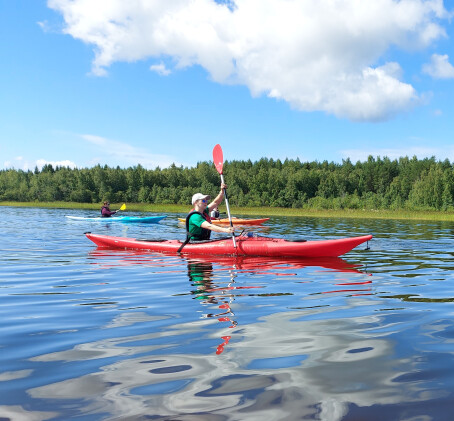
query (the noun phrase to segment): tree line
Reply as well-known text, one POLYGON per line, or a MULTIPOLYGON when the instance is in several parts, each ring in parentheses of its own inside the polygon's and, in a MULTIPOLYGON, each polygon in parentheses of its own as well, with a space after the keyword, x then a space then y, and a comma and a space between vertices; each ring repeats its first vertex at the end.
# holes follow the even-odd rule
MULTIPOLYGON (((326 162, 302 162, 290 159, 284 161, 265 158, 255 161, 225 161, 224 173, 228 188, 230 205, 240 207, 270 207, 336 209, 378 209, 436 210, 445 211, 454 210, 454 177, 453 166, 449 160, 439 161, 433 157, 422 159, 403 157, 394 160, 369 156, 368 161, 352 163, 348 158, 340 163, 326 162)), ((168 168, 145 169, 140 165, 127 168, 102 166, 98 165, 91 168, 75 169, 45 165, 41 170, 27 171, 10 169, 0 170, 0 201, 44 202, 57 201, 95 203, 105 201, 162 204, 190 204, 192 195, 198 191, 215 196, 219 192, 220 178, 212 162, 200 162, 194 167, 185 167, 173 165, 168 168)))

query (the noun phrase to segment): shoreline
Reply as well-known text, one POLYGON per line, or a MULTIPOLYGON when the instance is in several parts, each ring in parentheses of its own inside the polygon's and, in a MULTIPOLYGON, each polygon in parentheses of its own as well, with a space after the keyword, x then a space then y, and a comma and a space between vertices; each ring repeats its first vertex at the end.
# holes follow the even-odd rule
MULTIPOLYGON (((231 214, 269 217, 270 216, 314 217, 321 218, 345 218, 368 219, 393 219, 437 221, 454 221, 454 212, 426 211, 395 210, 351 209, 338 210, 316 209, 292 208, 249 207, 242 208, 230 206, 231 214)), ((2 201, 0 206, 21 207, 73 209, 82 209, 99 211, 101 204, 66 202, 18 202, 2 201)), ((169 204, 160 204, 126 203, 126 211, 165 213, 187 213, 191 207, 190 205, 169 204)), ((111 204, 111 210, 119 209, 122 203, 111 204)), ((226 213, 225 206, 221 205, 220 209, 221 213, 226 213)))

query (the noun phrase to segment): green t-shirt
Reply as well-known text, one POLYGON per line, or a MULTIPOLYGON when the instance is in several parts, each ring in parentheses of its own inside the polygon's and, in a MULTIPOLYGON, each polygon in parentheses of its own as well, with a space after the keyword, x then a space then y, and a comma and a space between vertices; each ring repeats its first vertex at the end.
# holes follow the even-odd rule
MULTIPOLYGON (((195 213, 190 217, 189 222, 189 232, 195 236, 195 238, 200 238, 202 235, 203 230, 201 226, 203 222, 207 221, 200 214, 196 213, 195 213)), ((208 214, 205 209, 204 213, 208 215, 208 214)))

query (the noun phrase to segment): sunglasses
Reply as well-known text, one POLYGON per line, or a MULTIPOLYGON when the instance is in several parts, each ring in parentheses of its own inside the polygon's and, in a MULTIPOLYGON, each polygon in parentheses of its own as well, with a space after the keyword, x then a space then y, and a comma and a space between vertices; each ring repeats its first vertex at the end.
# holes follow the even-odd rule
POLYGON ((202 203, 206 203, 208 201, 205 199, 201 199, 202 203))

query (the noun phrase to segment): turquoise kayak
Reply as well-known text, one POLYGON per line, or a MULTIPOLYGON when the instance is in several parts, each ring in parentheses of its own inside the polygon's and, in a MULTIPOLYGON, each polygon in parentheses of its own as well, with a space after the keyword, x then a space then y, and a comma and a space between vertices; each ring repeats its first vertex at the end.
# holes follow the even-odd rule
POLYGON ((66 217, 72 220, 83 221, 96 222, 111 223, 115 222, 130 223, 157 223, 166 217, 166 215, 154 216, 143 216, 145 217, 137 216, 124 216, 102 217, 86 217, 74 216, 66 215, 66 217))

